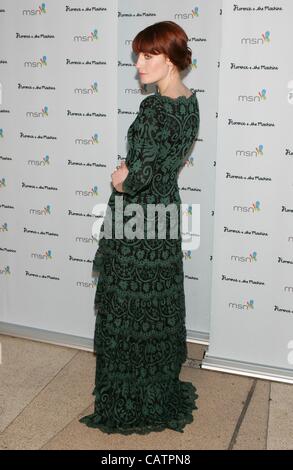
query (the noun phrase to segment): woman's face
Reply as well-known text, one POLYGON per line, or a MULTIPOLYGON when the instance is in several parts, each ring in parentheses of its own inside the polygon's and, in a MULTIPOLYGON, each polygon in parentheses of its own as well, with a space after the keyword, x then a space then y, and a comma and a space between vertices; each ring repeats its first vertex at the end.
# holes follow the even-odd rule
POLYGON ((169 68, 168 65, 168 59, 164 54, 160 54, 156 55, 150 53, 144 52, 140 52, 138 55, 136 64, 135 65, 138 71, 140 80, 143 84, 149 84, 157 82, 165 77, 168 73, 169 68))

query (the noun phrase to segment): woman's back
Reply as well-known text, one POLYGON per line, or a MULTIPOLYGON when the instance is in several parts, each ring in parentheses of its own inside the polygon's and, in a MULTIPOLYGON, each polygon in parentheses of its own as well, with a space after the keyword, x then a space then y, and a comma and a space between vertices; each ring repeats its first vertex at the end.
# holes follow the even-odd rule
POLYGON ((173 98, 156 93, 148 96, 141 101, 138 115, 130 126, 127 133, 129 148, 126 159, 126 164, 129 170, 129 174, 123 184, 124 195, 129 196, 137 202, 147 195, 153 196, 154 200, 167 204, 172 201, 178 189, 177 182, 179 170, 184 163, 184 158, 192 146, 197 136, 199 127, 199 109, 197 97, 195 92, 189 97, 181 96, 173 98))

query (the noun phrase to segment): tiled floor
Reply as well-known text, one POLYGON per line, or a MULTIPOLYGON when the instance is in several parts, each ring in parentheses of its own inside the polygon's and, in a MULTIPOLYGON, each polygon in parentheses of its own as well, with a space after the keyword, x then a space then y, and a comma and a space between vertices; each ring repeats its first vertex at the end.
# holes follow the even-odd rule
POLYGON ((147 449, 177 450, 194 449, 293 449, 293 389, 290 385, 200 369, 199 365, 204 353, 204 346, 188 343, 188 359, 182 369, 180 378, 193 382, 199 395, 197 402, 198 410, 194 410, 194 421, 184 428, 184 434, 170 430, 144 435, 109 435, 97 429, 89 428, 78 421, 79 417, 92 412, 94 399, 92 394, 95 366, 95 357, 93 353, 29 340, 0 335, 0 340, 2 347, 2 363, 0 367, 0 449, 115 449, 124 450, 147 449))

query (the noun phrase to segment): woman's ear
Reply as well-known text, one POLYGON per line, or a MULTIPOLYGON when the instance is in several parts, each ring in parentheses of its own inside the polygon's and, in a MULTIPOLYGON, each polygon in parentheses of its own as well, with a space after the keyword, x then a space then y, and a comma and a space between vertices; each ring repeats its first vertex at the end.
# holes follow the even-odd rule
POLYGON ((166 57, 166 64, 169 65, 173 65, 171 61, 167 55, 166 57))

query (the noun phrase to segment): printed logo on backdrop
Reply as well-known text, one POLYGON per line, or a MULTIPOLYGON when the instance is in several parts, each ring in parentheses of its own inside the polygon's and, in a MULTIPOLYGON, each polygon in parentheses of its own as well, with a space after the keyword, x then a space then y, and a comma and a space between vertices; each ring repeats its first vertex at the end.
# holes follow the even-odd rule
POLYGON ((182 216, 181 225, 182 246, 183 254, 184 259, 191 259, 191 251, 199 249, 200 243, 200 204, 181 204, 180 211, 180 215, 182 216), (185 249, 188 248, 188 250, 185 249))
POLYGON ((48 110, 48 106, 44 106, 41 110, 42 111, 27 111, 26 113, 26 117, 40 118, 44 118, 49 116, 48 110))
POLYGON ((85 189, 76 189, 74 193, 76 196, 83 197, 95 197, 99 195, 98 190, 98 185, 97 187, 96 185, 91 188, 87 190, 85 189))
POLYGON ((28 235, 42 235, 54 237, 59 237, 59 234, 54 232, 50 232, 46 230, 40 230, 30 229, 26 227, 24 227, 23 230, 24 233, 28 235))
POLYGON ((0 224, 0 232, 7 232, 8 230, 8 225, 5 221, 1 226, 0 224))
MULTIPOLYGON (((244 104, 252 104, 269 103, 268 94, 267 89, 263 88, 264 89, 259 90, 252 94, 241 94, 237 95, 236 100, 239 103, 244 104)), ((275 123, 271 122, 258 120, 259 121, 236 121, 231 118, 227 118, 227 124, 230 126, 254 127, 275 127, 275 123)))
POLYGON ((0 111, 1 114, 9 114, 10 112, 10 110, 8 109, 1 108, 0 111))
POLYGON ((231 174, 230 172, 226 171, 226 179, 243 180, 261 182, 268 182, 272 181, 272 178, 270 177, 258 175, 251 175, 247 176, 243 175, 231 174))
POLYGON ((250 150, 246 149, 247 150, 235 150, 235 156, 240 157, 261 157, 265 155, 264 150, 264 146, 263 144, 259 144, 254 150, 250 150))
POLYGON ((15 207, 11 205, 6 203, 7 204, 3 203, 0 203, 0 208, 7 209, 15 209, 15 207))
POLYGON ((22 188, 35 189, 47 190, 54 191, 58 191, 58 188, 56 187, 45 185, 36 185, 28 184, 24 182, 22 182, 21 185, 22 188))
MULTIPOLYGON (((43 17, 47 12, 47 10, 46 3, 41 3, 37 8, 33 9, 25 9, 21 11, 22 16, 27 17, 35 17, 37 18, 41 16, 43 17)), ((16 38, 19 39, 55 39, 55 36, 51 34, 44 34, 40 33, 30 34, 24 34, 16 33, 16 38)))
POLYGON ((52 214, 52 205, 48 204, 48 205, 42 208, 38 209, 34 208, 30 208, 29 210, 29 214, 34 215, 43 216, 47 216, 52 214))
POLYGON ((230 259, 232 262, 243 263, 249 263, 256 262, 257 260, 257 252, 255 251, 246 256, 236 255, 232 255, 231 254, 230 259))
POLYGON ((22 10, 22 15, 25 16, 41 16, 47 13, 46 4, 47 3, 42 3, 35 9, 26 9, 22 10))
POLYGON ((39 167, 46 167, 50 165, 50 159, 49 155, 45 155, 44 157, 40 156, 38 160, 36 159, 31 159, 27 160, 27 164, 32 166, 39 167))
POLYGON ((67 214, 70 216, 85 217, 89 217, 93 218, 96 216, 88 212, 77 212, 70 209, 68 209, 67 214))
POLYGON ((8 161, 12 161, 13 159, 13 158, 8 156, 0 155, 0 160, 8 161))
POLYGON ((65 65, 88 65, 86 66, 95 65, 107 65, 107 62, 103 60, 94 60, 96 59, 89 60, 89 59, 84 61, 80 60, 72 60, 68 58, 66 58, 65 61, 65 65))
POLYGON ((82 14, 94 12, 106 12, 108 8, 104 7, 91 6, 83 7, 76 7, 78 6, 71 7, 67 5, 65 7, 65 12, 68 13, 76 13, 74 14, 82 13, 82 14))
POLYGON ((16 249, 3 247, 4 246, 0 246, 0 251, 10 253, 16 253, 16 249))
POLYGON ((87 87, 83 87, 83 88, 78 87, 74 88, 73 93, 79 95, 96 95, 98 92, 98 83, 99 82, 95 81, 87 87))
POLYGON ((97 241, 95 237, 92 235, 91 237, 87 236, 84 236, 78 235, 74 238, 75 242, 75 243, 82 244, 91 244, 95 245, 97 241))
POLYGON ((96 28, 91 31, 91 32, 81 35, 76 35, 72 37, 73 42, 93 42, 99 39, 98 35, 98 31, 96 28))
POLYGON ((75 161, 68 159, 67 162, 68 166, 84 166, 91 167, 89 166, 96 167, 100 167, 105 168, 108 166, 104 163, 100 163, 95 161, 93 162, 75 161))
POLYGON ((231 118, 227 118, 227 124, 230 126, 250 127, 275 127, 275 123, 274 122, 256 121, 247 122, 243 121, 235 121, 235 120, 231 118))
POLYGON ((55 35, 53 34, 36 33, 34 34, 23 34, 16 32, 16 39, 44 39, 48 40, 49 39, 55 39, 55 35))
POLYGON ((278 263, 284 264, 288 264, 293 265, 293 259, 286 259, 282 257, 279 256, 277 260, 278 263))
POLYGON ((92 258, 78 258, 74 256, 70 255, 68 255, 68 260, 71 261, 75 262, 84 263, 92 264, 93 261, 92 258))
POLYGON ((76 287, 89 288, 96 290, 97 284, 98 284, 98 280, 99 276, 94 276, 91 281, 76 281, 75 284, 76 287))
POLYGON ((178 21, 182 20, 199 18, 199 8, 198 6, 194 6, 190 11, 184 12, 178 12, 174 14, 174 19, 178 21))
POLYGON ((99 134, 96 132, 93 136, 86 138, 85 137, 83 138, 80 137, 75 139, 74 142, 75 145, 94 145, 100 143, 99 138, 99 134))
POLYGON ((230 309, 237 310, 244 310, 249 311, 254 310, 254 300, 252 299, 248 301, 244 301, 243 303, 233 302, 230 301, 228 304, 228 308, 230 309))
POLYGON ((263 90, 259 91, 253 95, 239 95, 237 100, 240 102, 247 102, 252 103, 259 102, 257 103, 263 102, 267 100, 267 90, 265 89, 261 89, 263 90))
POLYGON ((258 200, 254 202, 249 206, 235 205, 232 206, 232 210, 235 212, 240 213, 251 213, 255 214, 260 212, 261 208, 261 202, 258 200))
POLYGON ((280 312, 283 313, 291 313, 289 314, 293 313, 293 309, 288 308, 284 308, 280 307, 277 305, 274 306, 274 311, 280 312))
POLYGON ((193 186, 194 187, 188 186, 189 187, 185 186, 182 186, 178 188, 182 191, 183 191, 201 192, 202 190, 202 188, 193 186))
POLYGON ((243 284, 250 284, 254 286, 265 286, 265 282, 260 280, 251 279, 241 278, 243 279, 233 277, 223 274, 221 276, 221 281, 236 283, 243 284))
POLYGON ((270 44, 271 40, 271 35, 270 31, 266 31, 263 33, 259 33, 259 35, 255 37, 244 37, 240 39, 240 43, 243 45, 248 45, 252 46, 259 45, 266 45, 270 44))
POLYGON ((30 255, 32 259, 36 259, 46 261, 50 260, 49 261, 53 259, 53 255, 52 250, 48 250, 43 253, 31 253, 31 255, 30 255))
POLYGON ((50 280, 56 280, 60 281, 60 278, 56 276, 54 276, 50 274, 40 274, 33 272, 31 272, 27 270, 25 270, 25 274, 27 277, 31 277, 43 279, 50 280))
POLYGON ((293 286, 284 286, 284 292, 289 292, 287 293, 293 294, 293 286))
POLYGON ((40 58, 35 60, 26 60, 23 65, 27 68, 42 68, 47 66, 48 64, 46 55, 44 55, 40 58))
POLYGON ((66 112, 66 116, 75 117, 95 117, 93 118, 101 117, 107 117, 107 115, 105 113, 101 112, 94 112, 96 111, 88 112, 78 112, 67 109, 66 112))
POLYGON ((46 92, 51 91, 55 91, 56 89, 56 87, 55 86, 43 85, 25 85, 21 83, 18 83, 18 89, 21 90, 33 90, 37 91, 41 90, 45 90, 46 92))
POLYGON ((277 65, 273 65, 255 64, 256 65, 236 64, 235 62, 231 62, 230 65, 230 70, 241 71, 245 70, 246 71, 253 71, 251 72, 260 71, 279 71, 279 67, 277 65))
POLYGON ((0 275, 9 275, 11 274, 10 267, 11 266, 3 266, 5 267, 0 266, 0 275))
POLYGON ((20 131, 19 133, 19 137, 22 139, 27 139, 32 140, 36 139, 43 140, 57 140, 57 137, 55 136, 44 134, 43 135, 25 134, 24 132, 20 131))
POLYGON ((190 68, 193 69, 197 69, 198 67, 197 63, 197 59, 196 58, 192 58, 192 63, 191 61, 190 68))
POLYGON ((248 236, 259 236, 263 237, 263 236, 267 237, 269 236, 267 232, 261 232, 256 230, 246 229, 246 230, 224 226, 222 230, 226 233, 243 235, 248 236))
POLYGON ((293 214, 293 208, 283 205, 282 204, 281 211, 283 213, 293 214))
POLYGON ((263 6, 260 5, 256 7, 257 6, 238 6, 240 5, 234 3, 233 6, 233 12, 241 12, 248 13, 246 12, 257 13, 272 12, 272 13, 276 12, 280 12, 283 11, 283 7, 271 6, 267 5, 263 6))
MULTIPOLYGON (((99 90, 98 89, 98 83, 99 82, 95 81, 87 87, 75 87, 72 94, 85 96, 86 95, 90 96, 97 95, 99 90)), ((100 112, 74 112, 68 109, 67 110, 67 116, 76 117, 107 117, 106 113, 100 112)), ((98 137, 96 134, 96 138, 98 137)))
POLYGON ((189 167, 194 166, 194 161, 195 157, 191 156, 187 158, 184 163, 184 166, 189 167))

